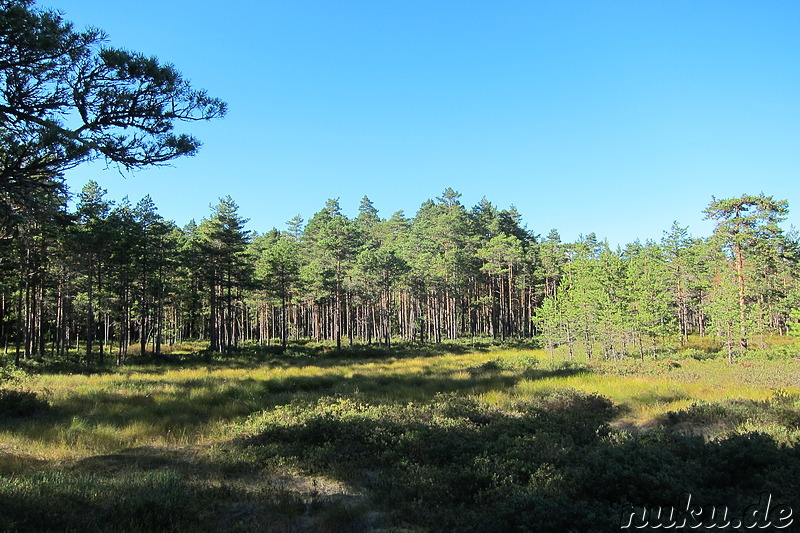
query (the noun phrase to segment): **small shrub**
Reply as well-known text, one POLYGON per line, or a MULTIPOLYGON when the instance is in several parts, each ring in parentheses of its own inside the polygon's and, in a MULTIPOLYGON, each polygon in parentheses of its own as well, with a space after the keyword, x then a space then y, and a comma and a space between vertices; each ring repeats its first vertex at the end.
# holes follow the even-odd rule
POLYGON ((540 361, 535 355, 527 353, 523 353, 512 357, 501 357, 488 361, 477 367, 480 371, 531 371, 540 368, 540 361))
POLYGON ((0 419, 5 418, 11 418, 28 416, 47 409, 50 405, 45 401, 40 399, 35 392, 11 389, 0 389, 0 419))
POLYGON ((795 344, 791 344, 776 346, 770 346, 760 349, 748 351, 746 355, 748 359, 765 361, 782 360, 787 360, 800 357, 800 344, 796 343, 795 344))
POLYGON ((773 396, 772 400, 774 403, 786 405, 796 404, 800 404, 800 394, 788 392, 786 389, 780 387, 773 390, 773 396))
POLYGON ((728 435, 748 431, 746 428, 756 427, 763 431, 770 427, 783 428, 784 432, 797 430, 800 426, 800 395, 789 393, 782 389, 776 389, 773 399, 763 401, 745 400, 738 399, 712 403, 706 402, 698 402, 685 409, 667 412, 662 421, 662 427, 676 430, 682 433, 700 433, 710 437, 728 435))
POLYGON ((703 350, 692 348, 688 348, 678 353, 681 357, 694 359, 700 361, 717 359, 722 356, 719 351, 713 351, 703 350))
POLYGON ((692 335, 684 347, 684 351, 694 350, 697 351, 701 351, 709 354, 714 353, 719 353, 723 351, 724 345, 719 339, 713 336, 707 336, 703 337, 692 335))
POLYGON ((489 371, 489 372, 496 371, 504 370, 508 366, 504 359, 495 359, 486 362, 480 366, 480 370, 489 371))
POLYGON ((17 384, 24 380, 28 376, 26 372, 9 364, 5 364, 0 360, 0 385, 5 384, 7 385, 12 384, 17 384))

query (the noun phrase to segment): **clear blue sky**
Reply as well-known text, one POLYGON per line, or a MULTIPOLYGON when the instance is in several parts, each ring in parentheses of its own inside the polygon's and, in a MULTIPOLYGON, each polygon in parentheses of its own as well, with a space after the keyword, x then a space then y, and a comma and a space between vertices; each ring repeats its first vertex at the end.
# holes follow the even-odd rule
POLYGON ((151 195, 163 216, 180 224, 206 216, 219 197, 231 194, 253 230, 281 229, 297 213, 307 220, 335 196, 347 214, 354 217, 361 196, 368 195, 385 218, 400 209, 412 216, 422 202, 453 186, 469 208, 485 196, 501 209, 515 204, 529 229, 543 235, 555 227, 566 241, 591 232, 615 244, 660 237, 676 219, 698 236, 709 235, 712 226, 700 214, 711 199, 762 193, 788 200, 792 211, 786 224, 800 225, 800 1, 482 1, 249 1, 218 2, 177 0, 110 2, 106 0, 39 0, 40 5, 58 9, 79 28, 91 25, 107 31, 112 45, 139 51, 174 64, 193 84, 228 102, 230 110, 225 120, 180 126, 205 142, 198 156, 176 160, 172 167, 145 170, 123 178, 116 170, 93 164, 71 171, 66 178, 74 193, 90 178, 99 182, 113 199, 151 195))

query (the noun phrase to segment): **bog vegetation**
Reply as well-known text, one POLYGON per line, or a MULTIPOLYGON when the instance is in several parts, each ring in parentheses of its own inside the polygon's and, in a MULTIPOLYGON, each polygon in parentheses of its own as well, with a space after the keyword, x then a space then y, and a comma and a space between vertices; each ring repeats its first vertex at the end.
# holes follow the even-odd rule
POLYGON ((336 349, 333 344, 291 343, 288 350, 248 345, 232 356, 186 346, 156 362, 134 355, 126 366, 71 373, 44 368, 34 375, 5 366, 5 387, 0 399, 0 530, 202 531, 485 531, 489 530, 604 531, 619 529, 623 510, 629 505, 672 506, 688 490, 701 505, 725 505, 738 515, 767 490, 778 503, 795 504, 800 474, 800 365, 795 346, 777 340, 766 350, 751 350, 731 366, 722 347, 692 335, 685 350, 668 359, 588 360, 582 351, 572 360, 566 346, 551 353, 522 346, 503 348, 486 339, 473 342, 336 349))
POLYGON ((525 229, 519 214, 484 202, 468 210, 453 190, 424 203, 412 219, 399 213, 383 220, 366 197, 356 218, 347 218, 333 199, 305 225, 298 216, 285 231, 249 232, 232 199, 224 198, 202 222, 181 228, 161 218, 151 200, 113 205, 95 182, 80 192, 74 214, 60 203, 51 219, 36 218, 17 225, 18 238, 3 241, 2 334, 5 350, 0 411, 0 530, 202 531, 607 531, 619 528, 626 509, 678 506, 683 493, 704 506, 725 506, 738 515, 768 492, 777 502, 795 506, 800 476, 800 351, 794 337, 800 251, 794 234, 780 230, 787 204, 762 195, 711 202, 706 213, 719 223, 709 238, 692 238, 677 223, 658 241, 636 242, 615 250, 591 235, 572 243, 561 242, 555 230, 543 239, 525 229))

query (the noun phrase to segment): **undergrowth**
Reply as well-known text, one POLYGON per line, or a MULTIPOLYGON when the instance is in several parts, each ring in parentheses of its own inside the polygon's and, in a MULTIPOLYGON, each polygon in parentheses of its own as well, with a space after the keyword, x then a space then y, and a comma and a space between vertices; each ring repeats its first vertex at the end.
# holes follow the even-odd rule
POLYGON ((423 405, 376 404, 353 398, 325 397, 314 403, 298 402, 252 416, 238 428, 241 433, 237 446, 253 451, 264 465, 286 460, 309 472, 333 476, 367 487, 391 526, 409 526, 426 531, 610 531, 619 521, 619 511, 627 505, 661 505, 675 500, 679 494, 688 490, 698 500, 727 502, 732 506, 742 505, 765 489, 783 498, 796 494, 800 465, 800 450, 780 445, 769 435, 751 433, 710 440, 661 430, 635 435, 611 431, 609 424, 616 410, 611 402, 597 395, 562 388, 503 409, 471 399, 442 394, 423 405))
POLYGON ((326 344, 300 343, 286 349, 245 345, 230 355, 202 352, 130 357, 127 366, 83 369, 29 365, 30 374, 0 365, 0 530, 19 531, 368 531, 372 529, 422 531, 608 531, 618 528, 620 510, 627 505, 670 505, 681 492, 692 491, 696 500, 733 506, 755 503, 762 490, 784 499, 799 493, 800 363, 789 343, 766 353, 753 351, 730 364, 707 342, 657 359, 569 360, 564 353, 547 354, 530 346, 508 347, 476 340, 474 350, 464 342, 425 346, 355 346, 339 351, 326 344), (134 512, 114 510, 123 503, 134 512))

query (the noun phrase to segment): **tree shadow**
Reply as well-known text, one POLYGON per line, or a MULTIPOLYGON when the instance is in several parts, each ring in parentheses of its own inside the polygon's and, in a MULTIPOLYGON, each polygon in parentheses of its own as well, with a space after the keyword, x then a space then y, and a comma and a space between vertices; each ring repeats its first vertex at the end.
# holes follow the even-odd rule
POLYGON ((232 460, 224 455, 219 459, 193 449, 174 449, 144 446, 86 458, 66 467, 50 467, 34 473, 16 473, 11 483, 0 483, 0 526, 5 531, 124 531, 147 532, 172 531, 252 531, 283 532, 313 530, 357 531, 370 530, 374 517, 366 514, 366 497, 333 480, 281 474, 266 470, 251 462, 246 469, 231 467, 232 460))
POLYGON ((315 375, 293 375, 263 379, 248 377, 239 379, 213 374, 187 379, 162 379, 157 377, 130 379, 124 375, 104 385, 102 389, 57 399, 53 406, 31 416, 0 420, 0 429, 41 443, 74 445, 80 443, 94 447, 109 448, 127 448, 142 438, 154 438, 162 442, 193 442, 211 423, 231 423, 255 412, 270 409, 299 399, 313 401, 320 397, 333 394, 344 396, 360 395, 373 401, 386 403, 426 401, 438 393, 477 395, 495 391, 507 391, 523 380, 535 380, 575 375, 588 371, 583 368, 535 368, 519 372, 511 372, 488 365, 462 370, 414 370, 372 374, 370 368, 361 373, 357 364, 351 366, 352 372, 315 375))
MULTIPOLYGON (((112 451, 78 461, 64 477, 38 480, 40 493, 50 492, 58 510, 75 500, 99 518, 112 520, 103 509, 116 498, 122 500, 146 486, 172 494, 183 517, 176 527, 236 529, 237 519, 251 528, 270 520, 296 528, 307 519, 313 497, 269 488, 261 474, 287 470, 366 490, 386 527, 406 526, 434 531, 478 531, 528 529, 533 523, 539 531, 608 531, 619 528, 620 515, 629 505, 671 505, 681 492, 690 491, 697 501, 737 508, 758 502, 758 491, 769 490, 779 499, 795 493, 800 471, 798 451, 761 434, 739 435, 708 442, 698 437, 662 430, 633 434, 613 432, 608 425, 621 411, 605 398, 572 390, 552 390, 501 409, 466 397, 512 388, 520 381, 572 376, 590 371, 581 367, 529 368, 516 372, 488 363, 463 371, 303 376, 267 379, 234 379, 214 374, 185 380, 117 380, 101 391, 66 398, 53 408, 23 419, 1 422, 0 428, 48 443, 91 443, 112 451), (137 425, 145 427, 143 437, 163 437, 168 431, 198 433, 213 422, 230 423, 242 436, 202 454, 181 443, 141 446, 115 433, 137 425), (97 502, 72 493, 67 482, 77 485, 107 491, 109 497, 97 502), (189 500, 204 504, 202 525, 187 515, 201 513, 189 500)), ((7 503, 12 511, 0 511, 0 526, 12 530, 36 523, 33 513, 48 501, 45 496, 34 501, 15 491, 10 497, 0 491, 0 504, 7 503)), ((336 507, 333 499, 318 504, 333 516, 352 516, 351 524, 365 525, 368 512, 336 507)), ((15 475, 57 469, 58 465, 24 461, 20 454, 15 475)), ((96 522, 53 522, 76 529, 96 527, 96 522)), ((17 459, 6 453, 7 466, 17 459)), ((150 524, 166 518, 158 513, 150 524)))
POLYGON ((454 396, 440 396, 428 405, 378 405, 330 397, 313 405, 289 406, 265 417, 251 429, 252 433, 233 444, 273 459, 289 460, 305 471, 330 475, 347 482, 365 486, 393 524, 433 531, 510 531, 535 526, 537 531, 610 531, 618 528, 629 506, 667 507, 680 504, 681 494, 688 493, 701 505, 726 506, 740 517, 749 505, 759 503, 760 492, 769 491, 777 501, 785 502, 796 495, 796 480, 800 474, 800 454, 797 449, 779 445, 767 434, 736 435, 714 441, 659 430, 635 435, 610 432, 608 425, 615 413, 608 400, 575 391, 558 391, 534 404, 519 405, 510 412, 454 396))
POLYGON ((177 368, 212 368, 255 369, 266 364, 284 367, 320 366, 325 367, 337 366, 346 363, 373 362, 454 355, 463 355, 469 353, 486 353, 495 348, 504 347, 516 349, 536 349, 537 345, 531 341, 519 340, 509 340, 502 342, 484 339, 476 340, 461 339, 437 343, 418 343, 401 341, 388 346, 376 343, 346 345, 337 350, 333 345, 308 341, 292 341, 286 348, 276 345, 245 344, 231 349, 227 354, 204 349, 187 354, 181 353, 159 354, 147 353, 143 355, 136 354, 128 355, 123 366, 115 365, 115 354, 106 354, 104 365, 95 364, 88 366, 81 362, 81 356, 77 355, 61 358, 40 358, 22 361, 22 369, 32 373, 98 375, 116 373, 123 369, 134 369, 138 372, 159 374, 177 368))

